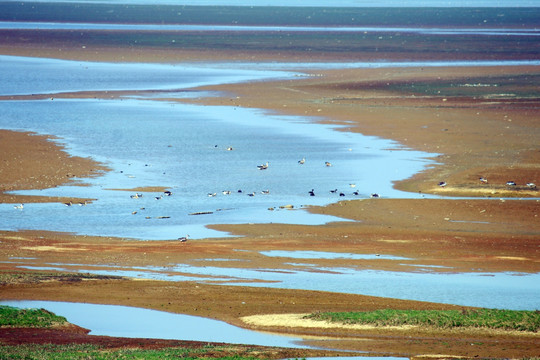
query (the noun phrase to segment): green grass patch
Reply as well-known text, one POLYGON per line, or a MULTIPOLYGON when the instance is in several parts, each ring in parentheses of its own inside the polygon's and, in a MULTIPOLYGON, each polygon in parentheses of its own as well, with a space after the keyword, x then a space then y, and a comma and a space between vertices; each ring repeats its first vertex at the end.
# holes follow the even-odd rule
POLYGON ((9 306, 0 305, 0 327, 22 327, 45 328, 49 328, 55 325, 63 324, 67 322, 65 317, 58 316, 44 309, 21 309, 9 306))
POLYGON ((170 348, 146 350, 128 348, 111 350, 99 346, 87 344, 59 345, 45 344, 41 345, 35 344, 26 344, 28 345, 8 346, 4 346, 0 347, 0 359, 15 359, 42 360, 47 359, 62 360, 93 359, 107 360, 112 359, 143 359, 147 360, 176 359, 199 359, 203 358, 214 359, 221 359, 225 360, 230 359, 240 360, 245 359, 250 360, 259 358, 260 353, 249 355, 249 349, 243 349, 239 355, 233 355, 237 348, 219 347, 209 345, 202 348, 170 348))
POLYGON ((490 309, 466 310, 399 310, 386 309, 366 312, 329 312, 309 314, 306 318, 317 320, 323 320, 348 324, 360 324, 380 326, 401 326, 405 325, 426 326, 444 329, 455 328, 481 328, 511 330, 537 332, 540 328, 540 311, 521 311, 490 309))

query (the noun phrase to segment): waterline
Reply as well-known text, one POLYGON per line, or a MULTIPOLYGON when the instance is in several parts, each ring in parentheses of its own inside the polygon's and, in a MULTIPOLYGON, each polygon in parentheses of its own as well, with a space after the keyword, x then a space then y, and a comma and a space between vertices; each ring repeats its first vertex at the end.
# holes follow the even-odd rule
POLYGON ((118 337, 162 339, 171 339, 193 341, 221 342, 235 344, 243 344, 299 348, 306 347, 301 345, 302 338, 298 337, 278 335, 257 332, 233 326, 221 321, 193 316, 125 306, 63 302, 26 300, 20 301, 11 301, 1 300, 0 304, 21 308, 43 308, 60 316, 66 317, 69 322, 90 330, 90 335, 98 335, 118 337))
POLYGON ((174 281, 198 281, 213 284, 265 287, 288 289, 324 291, 339 293, 357 294, 411 300, 425 301, 468 306, 520 310, 539 310, 540 289, 537 285, 540 281, 540 274, 514 273, 441 273, 433 271, 426 266, 420 267, 416 271, 408 272, 373 270, 351 267, 322 267, 309 264, 296 264, 296 268, 257 269, 210 266, 196 266, 185 264, 171 264, 165 267, 146 266, 142 267, 118 267, 102 265, 102 269, 93 270, 91 266, 79 264, 51 264, 47 266, 20 265, 19 268, 50 271, 79 271, 99 275, 112 275, 143 279, 174 281))

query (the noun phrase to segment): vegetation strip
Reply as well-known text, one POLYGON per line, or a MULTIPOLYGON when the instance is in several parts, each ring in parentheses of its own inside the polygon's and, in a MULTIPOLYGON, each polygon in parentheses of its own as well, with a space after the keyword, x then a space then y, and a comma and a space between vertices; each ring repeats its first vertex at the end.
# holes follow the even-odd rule
POLYGON ((404 325, 427 326, 439 328, 464 328, 468 327, 538 332, 540 328, 540 311, 522 311, 491 309, 465 310, 399 310, 386 309, 366 312, 332 312, 316 313, 308 315, 304 318, 310 319, 334 322, 338 322, 346 324, 366 324, 378 326, 400 326, 404 325))
POLYGON ((100 346, 89 344, 55 345, 53 344, 27 344, 29 345, 9 346, 0 347, 0 359, 101 359, 103 360, 114 359, 175 359, 179 358, 188 359, 210 358, 215 359, 257 359, 258 352, 247 347, 229 346, 218 346, 208 345, 202 348, 180 348, 148 349, 127 348, 119 349, 108 349, 100 346), (239 350, 245 354, 234 355, 239 350))
POLYGON ((79 282, 85 280, 121 280, 125 278, 120 276, 108 275, 101 275, 86 273, 49 272, 12 272, 0 271, 0 285, 27 283, 39 283, 48 281, 79 282))
POLYGON ((25 327, 46 328, 50 328, 55 325, 61 325, 67 323, 66 317, 58 316, 44 309, 21 309, 9 306, 0 305, 0 327, 25 327))

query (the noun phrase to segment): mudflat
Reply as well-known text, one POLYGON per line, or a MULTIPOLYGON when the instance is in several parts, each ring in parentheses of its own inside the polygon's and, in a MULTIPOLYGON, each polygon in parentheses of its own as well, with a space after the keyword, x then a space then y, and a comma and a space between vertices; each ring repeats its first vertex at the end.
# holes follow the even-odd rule
MULTIPOLYGON (((214 318, 251 329, 313 336, 310 344, 382 355, 448 357, 452 356, 510 358, 537 356, 540 343, 537 333, 515 333, 480 330, 435 330, 428 328, 331 328, 299 322, 299 315, 319 311, 356 311, 388 308, 405 309, 450 309, 458 306, 356 295, 242 286, 214 285, 203 282, 177 282, 96 278, 83 280, 26 270, 21 267, 71 262, 75 272, 100 267, 165 266, 179 263, 285 271, 299 267, 288 259, 261 256, 260 250, 308 250, 400 256, 414 259, 406 264, 381 258, 361 260, 338 259, 340 266, 380 270, 416 271, 415 265, 433 266, 431 272, 540 272, 540 233, 538 189, 534 184, 540 184, 539 107, 538 85, 540 66, 512 66, 408 67, 303 71, 310 76, 289 80, 222 85, 203 88, 222 91, 222 97, 185 100, 205 104, 260 108, 283 114, 313 116, 314 121, 343 125, 342 131, 352 131, 392 139, 408 147, 437 154, 432 167, 394 186, 408 192, 442 195, 436 199, 396 199, 376 198, 340 202, 326 207, 313 207, 308 210, 353 220, 318 226, 272 224, 214 225, 215 229, 229 232, 239 237, 181 242, 159 241, 149 242, 24 230, 1 233, 0 268, 6 279, 0 287, 1 299, 40 299, 129 305, 214 318)), ((488 56, 479 38, 462 50, 441 54, 440 48, 422 49, 401 45, 402 51, 363 50, 331 52, 328 47, 313 51, 296 47, 277 51, 254 47, 238 51, 208 47, 173 47, 155 44, 134 47, 116 34, 116 42, 87 31, 83 42, 68 31, 50 32, 48 39, 35 32, 4 31, 0 54, 108 61, 248 61, 267 60, 301 62, 322 61, 384 58, 390 60, 468 59, 488 56)), ((0 145, 0 172, 2 180, 0 201, 15 204, 34 201, 67 201, 63 199, 31 198, 6 194, 8 190, 48 188, 108 170, 105 164, 71 156, 46 136, 2 130, 0 145)), ((537 40, 526 48, 503 47, 499 54, 490 54, 489 59, 527 58, 538 59, 537 40)), ((54 97, 112 97, 122 93, 56 93, 54 97)), ((337 263, 334 259, 316 259, 313 264, 319 268, 337 263)))

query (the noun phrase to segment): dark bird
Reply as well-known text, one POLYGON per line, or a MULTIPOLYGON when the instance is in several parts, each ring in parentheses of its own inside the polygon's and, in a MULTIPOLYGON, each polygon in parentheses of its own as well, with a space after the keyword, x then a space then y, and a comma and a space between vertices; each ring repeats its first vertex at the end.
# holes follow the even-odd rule
POLYGON ((265 164, 259 165, 257 166, 259 170, 266 170, 268 168, 269 164, 267 161, 265 164))

